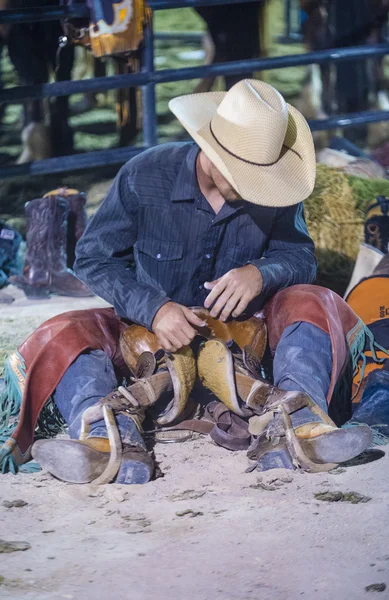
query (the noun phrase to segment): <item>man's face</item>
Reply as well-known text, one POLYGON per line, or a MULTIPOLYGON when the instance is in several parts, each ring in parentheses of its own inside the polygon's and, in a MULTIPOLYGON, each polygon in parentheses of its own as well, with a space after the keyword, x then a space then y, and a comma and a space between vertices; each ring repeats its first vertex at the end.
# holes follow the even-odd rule
POLYGON ((226 202, 235 202, 243 199, 238 193, 216 167, 212 162, 209 174, 215 185, 226 202))

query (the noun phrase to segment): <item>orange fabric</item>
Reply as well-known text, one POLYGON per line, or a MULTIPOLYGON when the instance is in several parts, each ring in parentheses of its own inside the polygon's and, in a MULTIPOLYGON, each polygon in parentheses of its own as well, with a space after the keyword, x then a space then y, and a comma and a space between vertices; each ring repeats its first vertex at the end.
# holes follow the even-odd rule
POLYGON ((347 303, 362 320, 367 326, 381 319, 389 318, 389 276, 380 275, 382 276, 373 276, 363 280, 352 289, 347 298, 347 303))
MULTIPOLYGON (((375 276, 373 275, 357 284, 351 291, 346 299, 349 305, 367 325, 377 324, 385 319, 389 319, 389 275, 383 275, 375 276)), ((363 362, 359 361, 358 366, 358 370, 353 379, 353 394, 356 394, 352 402, 358 403, 361 398, 367 377, 372 371, 383 368, 383 364, 375 362, 371 351, 365 351, 365 356, 368 361, 363 372, 363 362), (363 380, 361 381, 362 372, 363 374, 363 380)), ((388 355, 381 351, 377 351, 376 355, 378 359, 383 359, 388 358, 388 355)))

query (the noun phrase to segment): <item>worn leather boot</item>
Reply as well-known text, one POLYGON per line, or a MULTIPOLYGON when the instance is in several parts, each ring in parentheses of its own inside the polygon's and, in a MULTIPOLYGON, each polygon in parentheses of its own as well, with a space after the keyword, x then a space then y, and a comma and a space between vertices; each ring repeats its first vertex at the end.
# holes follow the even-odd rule
POLYGON ((66 244, 67 236, 67 223, 68 205, 65 199, 53 195, 28 202, 25 207, 26 221, 26 254, 23 275, 11 277, 10 282, 23 289, 27 297, 33 299, 46 298, 52 293, 68 296, 92 296, 92 292, 67 269, 66 244))
POLYGON ((51 234, 49 238, 50 270, 50 292, 60 295, 78 297, 93 296, 93 292, 78 279, 71 270, 67 268, 67 255, 66 251, 67 243, 67 226, 68 204, 66 199, 59 197, 45 198, 51 202, 52 226, 51 234))
POLYGON ((86 227, 87 217, 85 208, 86 202, 86 194, 75 189, 71 189, 64 187, 52 191, 45 195, 44 198, 53 196, 63 198, 67 201, 68 208, 67 221, 67 245, 66 249, 67 253, 67 267, 72 269, 75 261, 75 251, 76 245, 81 237, 86 227))
MULTIPOLYGON (((46 470, 58 479, 68 482, 82 484, 96 481, 101 475, 109 462, 110 452, 109 439, 91 437, 84 441, 72 440, 46 439, 35 442, 32 448, 32 456, 46 470)), ((115 479, 116 483, 131 485, 148 483, 154 474, 154 461, 145 448, 124 445, 119 470, 115 479)))
POLYGON ((23 290, 28 298, 47 298, 49 294, 50 273, 49 272, 49 254, 48 249, 50 225, 51 218, 50 205, 45 199, 36 199, 25 203, 26 229, 26 251, 23 271, 23 275, 19 275, 10 277, 10 282, 23 290))
POLYGON ((366 425, 361 425, 348 429, 338 429, 332 421, 308 395, 301 392, 284 392, 279 389, 280 393, 270 397, 261 414, 250 419, 249 430, 253 437, 248 453, 249 459, 258 461, 256 465, 257 470, 262 471, 278 468, 300 469, 309 472, 320 472, 330 470, 339 464, 349 460, 361 454, 371 443, 373 435, 371 429, 366 425), (294 428, 290 416, 305 406, 314 414, 320 417, 321 421, 309 422, 294 428), (290 395, 282 399, 281 393, 290 395))

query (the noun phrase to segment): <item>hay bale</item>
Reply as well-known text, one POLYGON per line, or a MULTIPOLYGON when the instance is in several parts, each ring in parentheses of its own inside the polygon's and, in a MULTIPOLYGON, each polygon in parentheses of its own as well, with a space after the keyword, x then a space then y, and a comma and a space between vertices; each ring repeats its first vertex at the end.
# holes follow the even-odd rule
POLYGON ((389 181, 384 179, 366 179, 346 174, 342 171, 321 164, 317 166, 317 174, 315 188, 312 194, 305 202, 305 214, 309 231, 316 245, 318 262, 318 272, 317 283, 330 288, 342 295, 346 289, 359 248, 359 243, 363 241, 364 217, 367 206, 379 195, 389 196, 389 181))
POLYGON ((340 171, 328 167, 324 165, 318 165, 316 183, 314 191, 305 203, 305 211, 308 228, 317 248, 342 254, 352 259, 356 258, 363 235, 363 212, 357 208, 352 189, 349 183, 349 177, 340 171))
POLYGON ((317 168, 317 174, 315 188, 312 194, 305 202, 305 211, 307 223, 310 233, 318 249, 328 250, 342 254, 355 261, 359 249, 359 245, 363 239, 364 212, 368 205, 376 196, 381 195, 389 196, 389 181, 384 179, 366 179, 346 174, 342 171, 319 164, 317 168))
POLYGON ((356 207, 358 209, 365 212, 370 202, 380 195, 387 197, 389 197, 389 180, 385 179, 364 179, 349 175, 347 177, 352 191, 356 207))

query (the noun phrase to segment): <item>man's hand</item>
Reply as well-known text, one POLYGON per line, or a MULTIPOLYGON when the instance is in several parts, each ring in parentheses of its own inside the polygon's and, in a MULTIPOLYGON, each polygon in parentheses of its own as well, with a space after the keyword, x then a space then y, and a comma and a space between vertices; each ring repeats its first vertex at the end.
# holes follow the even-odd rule
POLYGON ((199 318, 189 308, 173 302, 169 302, 161 307, 154 318, 152 325, 152 331, 157 337, 163 349, 169 352, 175 352, 181 348, 189 345, 198 333, 192 325, 203 328, 206 324, 199 318))
POLYGON ((226 321, 231 314, 235 318, 241 315, 247 307, 249 303, 261 293, 263 285, 262 276, 260 272, 254 265, 248 264, 243 267, 237 268, 228 272, 221 278, 212 282, 206 282, 204 286, 207 289, 212 290, 205 300, 204 306, 207 308, 213 306, 210 313, 212 317, 216 318, 220 315, 220 321, 226 321))

